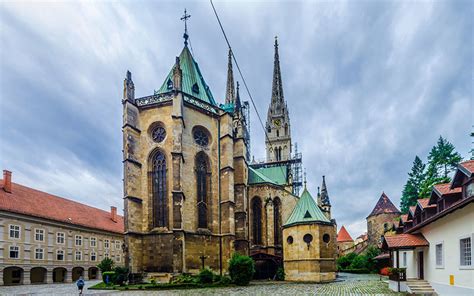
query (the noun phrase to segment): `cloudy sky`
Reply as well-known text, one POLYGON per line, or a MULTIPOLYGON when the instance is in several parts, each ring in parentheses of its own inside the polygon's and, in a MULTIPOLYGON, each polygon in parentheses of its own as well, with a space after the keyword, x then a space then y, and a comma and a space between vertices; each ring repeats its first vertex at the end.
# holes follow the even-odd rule
MULTIPOLYGON (((278 34, 284 91, 290 112, 293 141, 298 143, 308 175, 309 188, 315 196, 322 174, 326 175, 334 216, 340 226, 345 224, 353 238, 366 230, 365 220, 383 190, 398 207, 402 188, 415 155, 425 158, 440 134, 452 142, 465 159, 469 157, 471 127, 474 115, 472 74, 473 64, 473 1, 433 1, 266 2, 215 2, 215 4, 260 113, 265 118, 271 94, 274 36, 278 34)), ((133 74, 137 97, 149 95, 159 88, 183 46, 183 23, 179 20, 185 7, 192 16, 188 24, 193 53, 215 97, 222 103, 225 93, 227 49, 209 2, 112 1, 93 3, 42 3, 2 1, 0 5, 0 167, 12 170, 15 182, 107 209, 111 204, 122 208, 121 103, 124 75, 128 68, 133 74)), ((257 158, 264 157, 264 133, 252 112, 252 153, 257 158)))

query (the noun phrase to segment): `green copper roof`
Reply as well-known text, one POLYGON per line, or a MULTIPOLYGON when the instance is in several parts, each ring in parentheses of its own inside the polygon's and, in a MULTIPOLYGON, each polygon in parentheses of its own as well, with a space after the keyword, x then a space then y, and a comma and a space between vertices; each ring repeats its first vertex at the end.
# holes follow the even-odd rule
POLYGON ((234 104, 232 103, 227 103, 225 104, 220 104, 220 108, 225 111, 229 113, 233 113, 235 108, 234 104))
MULTIPOLYGON (((182 51, 179 57, 180 61, 180 67, 182 71, 182 91, 187 94, 203 101, 207 103, 212 105, 217 106, 217 105, 208 86, 205 81, 200 71, 198 64, 197 64, 187 46, 185 46, 182 51)), ((171 82, 172 82, 173 69, 172 68, 159 90, 154 94, 159 94, 166 93, 170 91, 172 86, 171 82), (171 84, 171 87, 168 86, 171 84)))
POLYGON ((257 169, 249 167, 249 184, 267 183, 271 183, 277 185, 283 185, 287 184, 287 170, 286 166, 277 166, 273 167, 259 168, 257 169))
POLYGON ((323 213, 309 192, 304 187, 304 190, 294 209, 290 216, 286 222, 283 226, 288 226, 298 224, 302 224, 310 222, 321 222, 330 223, 330 221, 323 213))

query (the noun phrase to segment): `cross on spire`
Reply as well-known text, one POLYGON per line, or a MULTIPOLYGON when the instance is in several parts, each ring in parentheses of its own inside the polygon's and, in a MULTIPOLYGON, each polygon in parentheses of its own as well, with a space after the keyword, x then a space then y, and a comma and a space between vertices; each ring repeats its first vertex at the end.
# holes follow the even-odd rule
POLYGON ((186 47, 188 43, 187 41, 189 37, 189 35, 187 33, 187 20, 192 16, 188 14, 186 8, 184 11, 184 15, 182 16, 180 20, 184 21, 185 25, 185 30, 183 36, 183 38, 185 39, 184 43, 186 47))

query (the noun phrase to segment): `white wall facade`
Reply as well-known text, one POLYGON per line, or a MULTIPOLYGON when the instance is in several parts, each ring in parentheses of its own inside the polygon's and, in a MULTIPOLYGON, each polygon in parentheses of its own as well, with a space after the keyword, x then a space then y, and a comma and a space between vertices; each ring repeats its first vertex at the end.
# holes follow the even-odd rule
MULTIPOLYGON (((421 232, 429 243, 429 248, 424 248, 424 278, 428 281, 439 294, 443 295, 456 294, 456 295, 467 294, 474 295, 474 253, 472 249, 474 240, 474 203, 470 204, 422 228, 421 232), (460 265, 460 239, 467 236, 471 236, 471 267, 464 267, 460 265), (438 243, 443 243, 443 263, 440 267, 436 265, 436 252, 435 248, 438 243), (450 275, 454 276, 454 285, 450 285, 450 275)), ((415 272, 417 272, 417 265, 415 262, 414 267, 415 272)))
MULTIPOLYGON (((417 270, 417 265, 416 251, 412 250, 399 250, 399 257, 400 255, 399 266, 401 268, 406 268, 406 276, 408 279, 411 278, 416 278, 418 277, 417 270), (404 257, 406 257, 406 261, 405 262, 404 257)), ((396 266, 397 262, 397 252, 393 250, 392 254, 393 262, 393 267, 398 267, 396 266)))

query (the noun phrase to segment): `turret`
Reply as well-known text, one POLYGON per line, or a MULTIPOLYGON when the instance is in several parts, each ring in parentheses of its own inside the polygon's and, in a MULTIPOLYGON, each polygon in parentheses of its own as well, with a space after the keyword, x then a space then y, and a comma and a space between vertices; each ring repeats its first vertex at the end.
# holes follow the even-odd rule
POLYGON ((132 103, 134 103, 135 96, 134 91, 134 84, 132 79, 132 75, 130 71, 127 71, 126 76, 126 77, 124 80, 123 100, 124 101, 128 101, 132 103))
POLYGON ((325 214, 328 219, 331 219, 331 206, 329 197, 327 189, 325 180, 325 176, 323 174, 323 179, 321 189, 321 194, 320 198, 321 202, 321 207, 325 214))

